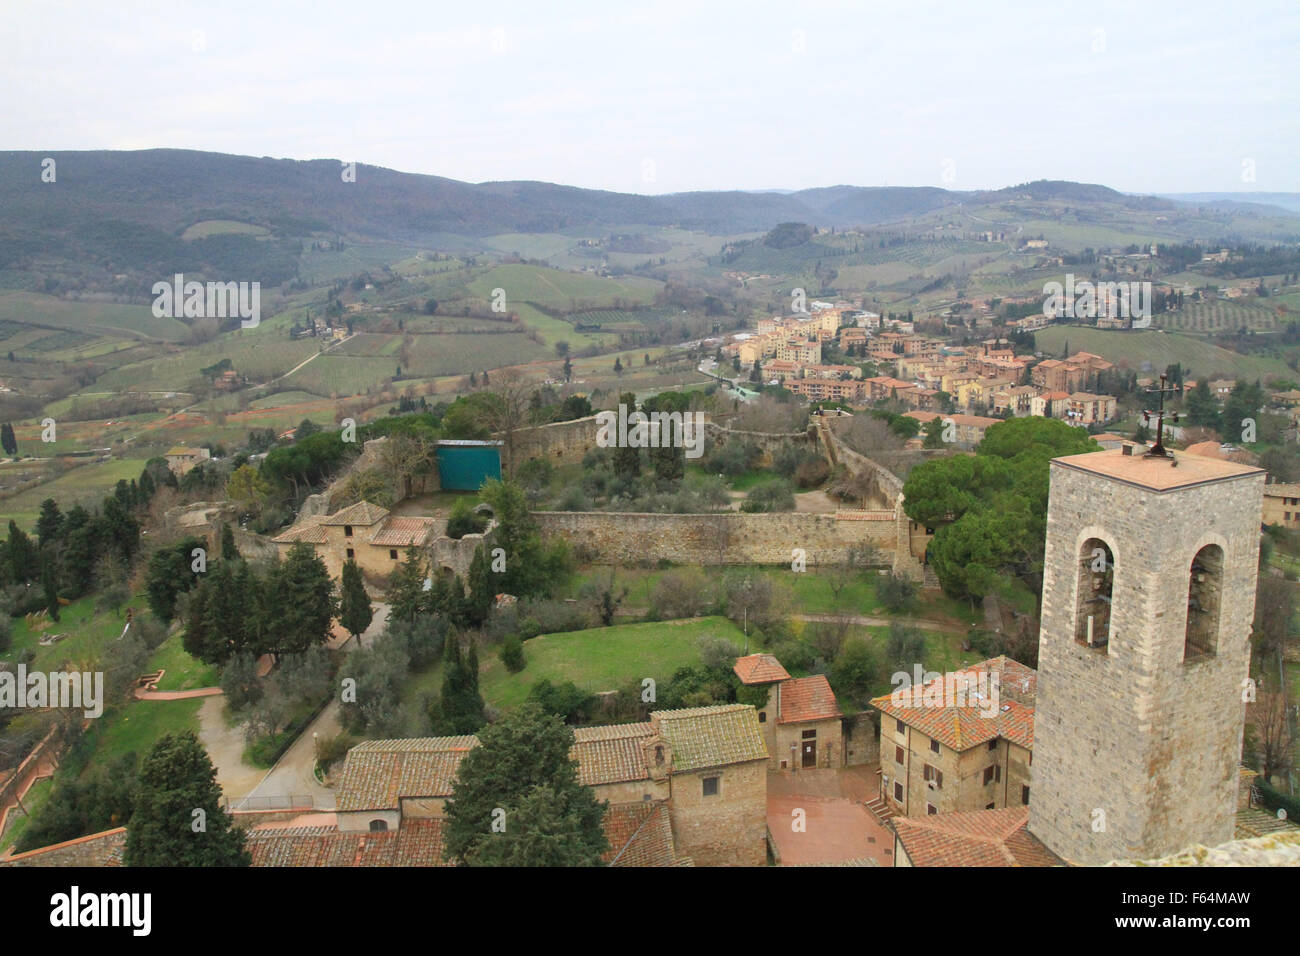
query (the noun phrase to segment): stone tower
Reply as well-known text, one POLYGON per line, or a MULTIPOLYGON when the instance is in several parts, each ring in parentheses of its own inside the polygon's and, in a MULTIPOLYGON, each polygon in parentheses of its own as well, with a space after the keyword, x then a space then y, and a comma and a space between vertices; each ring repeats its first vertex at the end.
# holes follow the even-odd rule
POLYGON ((1247 676, 1265 473, 1260 469, 1193 455, 1147 456, 1140 446, 1065 457, 1051 461, 1039 658, 1039 684, 1031 771, 1030 830, 1059 855, 1073 863, 1096 866, 1111 860, 1162 857, 1196 843, 1214 846, 1233 838, 1237 780, 1245 713, 1242 690, 1247 676))

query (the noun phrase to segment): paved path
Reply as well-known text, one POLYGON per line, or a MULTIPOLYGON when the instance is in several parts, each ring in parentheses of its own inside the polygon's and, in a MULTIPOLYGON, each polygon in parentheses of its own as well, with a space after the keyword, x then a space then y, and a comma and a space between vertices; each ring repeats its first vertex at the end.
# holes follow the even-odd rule
MULTIPOLYGON (((259 809, 261 804, 278 804, 284 797, 311 796, 315 810, 329 810, 335 806, 334 792, 317 781, 314 773, 316 760, 315 747, 317 738, 335 737, 341 730, 339 701, 336 697, 304 730, 270 770, 250 788, 241 791, 242 801, 229 791, 233 807, 239 809, 245 801, 248 809, 259 809)), ((365 647, 384 630, 390 608, 385 604, 375 604, 372 623, 360 637, 365 647)), ((342 653, 349 653, 357 647, 358 642, 343 634, 330 643, 342 653)))
POLYGON ((852 860, 870 859, 882 866, 892 866, 893 836, 864 806, 864 798, 874 795, 875 765, 861 765, 837 770, 827 769, 775 772, 768 773, 767 823, 783 865, 840 863, 852 860), (802 829, 795 829, 796 820, 800 821, 802 829))
POLYGON ((152 691, 141 688, 137 688, 134 693, 135 700, 178 700, 205 697, 219 696, 224 693, 220 687, 208 687, 181 691, 152 691))

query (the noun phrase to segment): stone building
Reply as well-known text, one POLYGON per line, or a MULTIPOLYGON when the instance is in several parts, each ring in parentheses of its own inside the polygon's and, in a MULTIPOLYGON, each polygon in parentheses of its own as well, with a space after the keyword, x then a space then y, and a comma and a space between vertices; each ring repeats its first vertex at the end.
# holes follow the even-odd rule
POLYGON ((327 516, 309 516, 272 540, 283 556, 297 541, 310 544, 323 561, 331 577, 338 578, 346 561, 353 558, 369 580, 386 580, 407 556, 411 548, 427 548, 440 522, 434 517, 395 517, 384 509, 365 500, 327 516))
POLYGON ((1277 525, 1290 529, 1300 528, 1300 484, 1290 483, 1269 483, 1263 487, 1263 501, 1262 520, 1264 524, 1277 525))
POLYGON ((174 446, 165 453, 164 457, 172 474, 179 478, 194 468, 210 459, 210 452, 208 448, 178 446, 174 446))
POLYGON ((1034 711, 1038 677, 1034 670, 1003 655, 871 701, 880 712, 880 798, 891 812, 904 818, 1027 805, 1034 740, 1034 711))
POLYGON ((1217 845, 1232 839, 1245 712, 1242 694, 1247 675, 1257 569, 1264 472, 1257 468, 1185 454, 1149 455, 1132 446, 1052 460, 1043 591, 1030 829, 1063 859, 1087 865, 1119 859, 1164 857, 1194 844, 1217 845))
MULTIPOLYGON (((608 801, 606 829, 629 815, 640 820, 650 807, 662 816, 655 819, 668 828, 669 838, 656 861, 666 865, 690 860, 703 865, 762 865, 766 858, 766 751, 754 709, 743 704, 654 712, 646 723, 574 728, 573 758, 577 761, 580 782, 594 789, 597 800, 608 801)), ((461 759, 479 742, 475 736, 368 741, 350 749, 337 783, 337 832, 344 834, 378 833, 441 826, 461 759)))
POLYGON ((736 660, 733 670, 744 685, 768 688, 768 702, 756 710, 769 756, 769 770, 793 770, 844 766, 844 751, 841 710, 825 675, 793 679, 774 656, 767 654, 753 654, 736 660))

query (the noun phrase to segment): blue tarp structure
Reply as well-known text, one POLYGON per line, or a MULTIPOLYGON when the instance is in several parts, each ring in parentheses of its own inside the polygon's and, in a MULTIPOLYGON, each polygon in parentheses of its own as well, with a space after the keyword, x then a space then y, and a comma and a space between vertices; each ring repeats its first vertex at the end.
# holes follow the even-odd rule
POLYGON ((486 479, 501 479, 500 441, 443 440, 438 442, 437 455, 441 490, 458 491, 477 491, 486 479))

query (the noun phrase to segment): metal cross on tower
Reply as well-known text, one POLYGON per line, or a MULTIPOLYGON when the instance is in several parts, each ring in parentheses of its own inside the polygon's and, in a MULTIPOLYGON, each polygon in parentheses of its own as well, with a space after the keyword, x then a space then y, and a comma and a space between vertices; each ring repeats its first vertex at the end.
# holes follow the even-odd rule
MULTIPOLYGON (((1159 378, 1160 384, 1159 388, 1152 387, 1144 390, 1158 395, 1158 412, 1144 410, 1142 414, 1144 425, 1150 425, 1152 416, 1155 415, 1157 419, 1157 433, 1155 443, 1147 453, 1147 457, 1173 458, 1171 454, 1163 447, 1163 429, 1165 416, 1164 401, 1166 394, 1181 391, 1177 386, 1166 387, 1167 375, 1162 373, 1159 378)), ((1171 420, 1176 423, 1180 420, 1180 415, 1176 413, 1170 413, 1171 420)))

